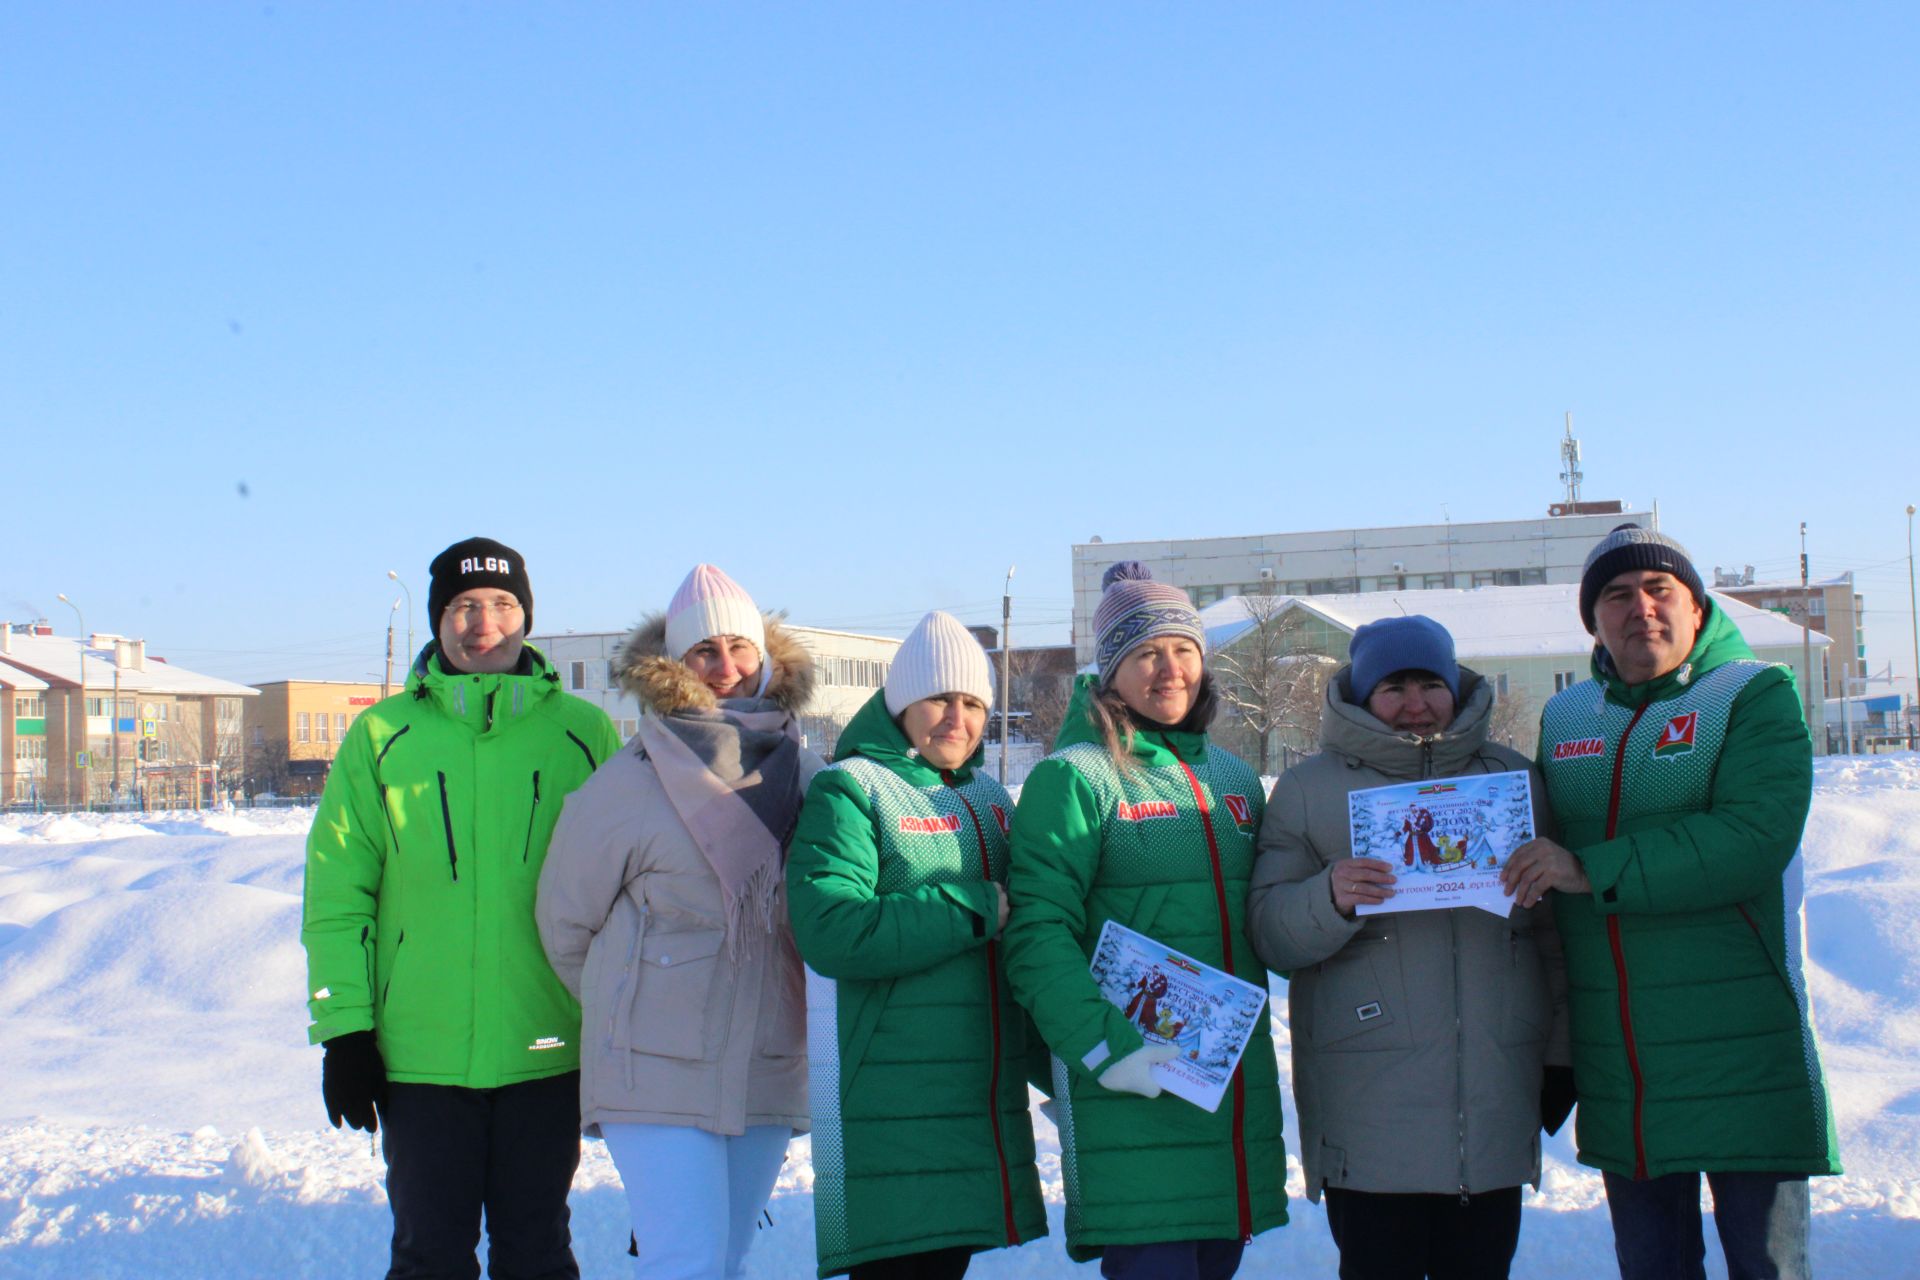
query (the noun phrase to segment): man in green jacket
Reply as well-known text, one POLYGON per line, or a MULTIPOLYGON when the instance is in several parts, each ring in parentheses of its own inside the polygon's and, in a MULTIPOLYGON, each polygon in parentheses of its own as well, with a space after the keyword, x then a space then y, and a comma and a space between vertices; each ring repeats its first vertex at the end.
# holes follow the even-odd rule
POLYGON ((477 1277, 476 1248, 484 1209, 493 1277, 572 1277, 580 1274, 571 1254, 567 1195, 579 1156, 578 1065, 579 1008, 551 971, 537 935, 532 905, 548 840, 565 797, 620 745, 612 724, 600 709, 563 692, 546 658, 525 642, 534 599, 520 554, 491 539, 470 538, 448 548, 432 561, 428 609, 437 635, 417 657, 404 689, 360 715, 342 742, 308 838, 302 937, 308 955, 310 1040, 324 1045, 322 1092, 332 1124, 382 1133, 394 1222, 389 1277, 477 1277))
POLYGON ((1735 626, 1711 600, 1683 547, 1663 535, 1626 523, 1600 542, 1586 560, 1580 591, 1581 619, 1597 639, 1590 680, 1557 694, 1543 711, 1538 763, 1566 846, 1537 840, 1515 855, 1502 877, 1520 905, 1530 906, 1551 889, 1569 974, 1579 1159, 1602 1170, 1624 1280, 1704 1275, 1699 1179, 1706 1174, 1730 1278, 1808 1276, 1809 1175, 1840 1173, 1829 1102, 1810 1023, 1802 962, 1800 841, 1811 798, 1811 746, 1790 671, 1755 660, 1735 626))

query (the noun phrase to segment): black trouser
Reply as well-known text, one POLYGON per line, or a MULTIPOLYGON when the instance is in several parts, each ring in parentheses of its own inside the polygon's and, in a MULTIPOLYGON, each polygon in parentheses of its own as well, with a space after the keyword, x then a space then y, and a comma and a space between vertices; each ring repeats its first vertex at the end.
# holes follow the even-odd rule
POLYGON ((1137 1245, 1104 1245, 1100 1267, 1101 1275, 1108 1280, 1229 1280, 1236 1274, 1245 1244, 1239 1239, 1214 1239, 1210 1240, 1162 1242, 1137 1245))
POLYGON ((957 1246, 949 1248, 893 1257, 856 1265, 849 1270, 849 1280, 960 1280, 967 1270, 974 1251, 970 1247, 957 1246))
POLYGON ((1474 1194, 1464 1200, 1457 1194, 1370 1193, 1327 1187, 1323 1196, 1329 1228, 1340 1253, 1340 1280, 1506 1280, 1517 1245, 1521 1207, 1520 1188, 1512 1187, 1474 1194))
POLYGON ((476 1254, 483 1210, 488 1234, 488 1275, 496 1280, 576 1280, 580 1273, 571 1251, 567 1196, 580 1156, 578 1071, 490 1090, 393 1082, 380 1116, 383 1150, 388 1168, 386 1184, 394 1219, 389 1280, 472 1280, 480 1274, 476 1254))

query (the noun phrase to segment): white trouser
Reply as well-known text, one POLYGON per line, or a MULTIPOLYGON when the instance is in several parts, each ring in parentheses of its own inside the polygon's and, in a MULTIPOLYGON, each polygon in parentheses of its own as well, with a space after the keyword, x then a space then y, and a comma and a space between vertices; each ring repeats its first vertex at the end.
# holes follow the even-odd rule
POLYGON ((761 1209, 767 1204, 793 1131, 781 1126, 755 1126, 732 1138, 684 1126, 602 1123, 601 1130, 626 1189, 637 1250, 634 1274, 647 1280, 739 1280, 761 1209))

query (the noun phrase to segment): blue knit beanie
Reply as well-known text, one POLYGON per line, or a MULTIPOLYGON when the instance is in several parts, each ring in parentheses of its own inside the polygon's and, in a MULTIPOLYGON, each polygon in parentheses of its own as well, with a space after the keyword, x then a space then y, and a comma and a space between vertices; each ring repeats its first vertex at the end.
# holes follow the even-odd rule
POLYGON ((1188 638, 1204 649, 1205 638, 1199 615, 1184 592, 1173 586, 1152 581, 1150 569, 1136 561, 1123 561, 1110 566, 1102 577, 1103 595, 1094 615, 1096 659, 1101 685, 1109 684, 1121 658, 1146 641, 1171 634, 1188 638))
POLYGON ((1350 645, 1352 695, 1355 704, 1364 704, 1377 684, 1389 676, 1407 669, 1432 673, 1445 683, 1458 704, 1460 682, 1454 642, 1449 632, 1433 619, 1420 615, 1384 618, 1362 626, 1354 632, 1350 645))

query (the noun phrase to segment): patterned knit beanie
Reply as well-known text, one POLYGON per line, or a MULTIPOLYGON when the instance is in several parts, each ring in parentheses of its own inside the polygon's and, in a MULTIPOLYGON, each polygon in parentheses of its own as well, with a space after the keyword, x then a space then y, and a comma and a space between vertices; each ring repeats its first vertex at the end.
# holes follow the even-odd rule
POLYGON ((1182 590, 1152 580, 1150 569, 1136 561, 1122 561, 1109 567, 1102 578, 1103 596, 1094 614, 1095 656, 1102 687, 1110 683, 1121 658, 1146 641, 1163 636, 1184 636, 1204 648, 1205 638, 1199 615, 1182 590))
POLYGON ((462 540, 446 548, 433 559, 429 566, 428 618, 430 626, 437 631, 448 603, 456 596, 468 590, 490 588, 503 590, 515 597, 522 609, 525 632, 531 634, 533 622, 533 595, 523 559, 517 551, 495 540, 477 536, 462 540))
POLYGON ((718 567, 703 563, 695 566, 681 583, 667 610, 666 641, 668 655, 679 661, 698 643, 717 635, 736 635, 751 641, 764 657, 766 646, 762 616, 748 593, 718 567))
POLYGON ((896 717, 915 701, 942 694, 956 693, 974 696, 991 708, 993 701, 993 681, 987 656, 974 636, 952 615, 938 610, 926 614, 896 653, 889 668, 884 688, 887 711, 896 717))
POLYGON ((1592 549, 1585 561, 1580 587, 1579 606, 1582 623, 1591 635, 1595 632, 1594 609, 1601 592, 1616 576, 1629 571, 1648 570, 1668 573, 1686 585, 1698 606, 1706 607, 1706 591, 1700 577, 1684 547, 1673 539, 1630 522, 1616 527, 1592 549))

